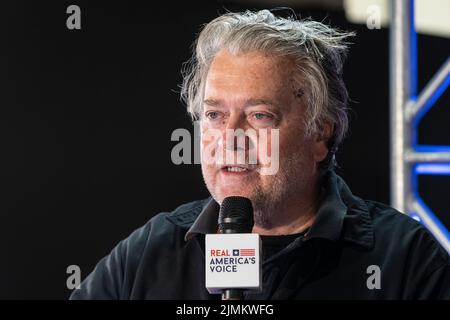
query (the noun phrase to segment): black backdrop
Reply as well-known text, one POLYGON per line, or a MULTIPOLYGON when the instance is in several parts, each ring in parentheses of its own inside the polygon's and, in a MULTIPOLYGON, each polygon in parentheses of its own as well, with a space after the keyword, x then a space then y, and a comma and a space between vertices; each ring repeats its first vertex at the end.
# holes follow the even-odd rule
MULTIPOLYGON (((104 1, 3 1, 0 5, 0 138, 1 144, 0 177, 0 298, 49 299, 64 299, 71 293, 66 287, 66 267, 73 264, 80 265, 83 278, 92 270, 98 260, 109 252, 115 244, 158 212, 173 209, 181 203, 208 196, 198 165, 173 165, 170 158, 171 149, 176 143, 169 139, 174 128, 192 128, 178 94, 181 64, 190 56, 191 44, 200 26, 226 10, 261 9, 256 5, 244 7, 228 2, 200 1, 155 3, 149 0, 148 4, 104 1), (82 14, 82 30, 66 29, 66 7, 71 4, 79 4, 82 14)), ((363 25, 348 24, 342 11, 329 12, 316 8, 301 8, 302 17, 311 16, 343 29, 358 31, 345 70, 345 77, 352 100, 351 130, 338 156, 341 167, 339 172, 357 195, 383 202, 389 202, 388 59, 388 33, 387 29, 369 30, 363 25)), ((420 143, 450 145, 450 131, 447 124, 450 118, 449 96, 446 92, 420 125, 420 143)), ((419 84, 422 88, 450 53, 449 39, 419 35, 419 84)), ((428 205, 436 211, 449 226, 450 206, 444 197, 450 192, 450 178, 445 176, 421 178, 421 192, 428 205)))

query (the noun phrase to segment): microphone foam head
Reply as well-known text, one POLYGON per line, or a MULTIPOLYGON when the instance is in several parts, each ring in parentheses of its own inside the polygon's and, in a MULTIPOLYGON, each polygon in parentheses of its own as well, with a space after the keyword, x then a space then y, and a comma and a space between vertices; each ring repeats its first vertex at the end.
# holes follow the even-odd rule
POLYGON ((225 198, 222 202, 219 213, 219 228, 220 232, 225 233, 251 233, 254 224, 253 213, 253 207, 251 202, 248 198, 237 196, 231 196, 225 198))

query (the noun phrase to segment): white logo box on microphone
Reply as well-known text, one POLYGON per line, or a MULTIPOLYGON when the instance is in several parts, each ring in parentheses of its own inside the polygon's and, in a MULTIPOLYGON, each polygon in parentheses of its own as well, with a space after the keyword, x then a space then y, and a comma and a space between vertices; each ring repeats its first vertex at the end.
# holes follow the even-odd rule
POLYGON ((260 249, 261 251, 260 237, 258 234, 248 233, 237 233, 235 234, 207 234, 205 240, 205 260, 206 288, 211 294, 221 293, 223 289, 243 289, 256 290, 260 289, 261 284, 260 249))

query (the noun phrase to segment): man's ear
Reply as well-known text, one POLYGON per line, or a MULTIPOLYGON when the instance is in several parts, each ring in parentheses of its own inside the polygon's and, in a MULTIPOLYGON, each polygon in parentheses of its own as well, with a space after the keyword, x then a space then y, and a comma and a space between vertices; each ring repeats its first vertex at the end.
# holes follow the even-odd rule
POLYGON ((316 162, 320 162, 324 160, 328 154, 329 150, 328 145, 329 140, 331 139, 333 134, 334 128, 333 124, 329 123, 324 124, 318 128, 318 132, 315 136, 314 147, 314 158, 316 162))

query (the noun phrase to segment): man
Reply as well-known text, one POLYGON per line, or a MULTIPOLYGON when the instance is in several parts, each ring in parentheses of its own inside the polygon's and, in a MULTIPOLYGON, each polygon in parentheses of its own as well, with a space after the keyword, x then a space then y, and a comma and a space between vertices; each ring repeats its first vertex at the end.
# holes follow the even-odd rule
MULTIPOLYGON (((186 70, 182 93, 192 117, 200 121, 202 136, 202 174, 212 198, 186 204, 169 213, 161 213, 117 245, 109 255, 99 262, 95 269, 72 295, 71 299, 216 299, 205 289, 204 268, 204 234, 217 232, 218 207, 227 196, 242 196, 251 200, 254 208, 254 233, 261 234, 263 246, 262 292, 246 292, 245 299, 425 299, 450 298, 450 271, 449 256, 428 231, 414 220, 383 204, 363 200, 353 195, 343 180, 334 173, 334 155, 347 130, 347 92, 342 79, 342 68, 348 35, 317 22, 277 18, 268 10, 256 12, 229 13, 219 17, 205 26, 197 40, 195 53, 186 70), (246 161, 262 130, 269 134, 265 143, 272 145, 270 140, 278 137, 279 162, 275 173, 263 174, 269 164, 258 157, 256 163, 227 161, 241 151, 225 133, 240 130, 254 129, 259 135, 245 137, 246 161), (220 132, 219 136, 210 135, 211 131, 220 132)), ((276 153, 270 147, 267 153, 276 153)))

